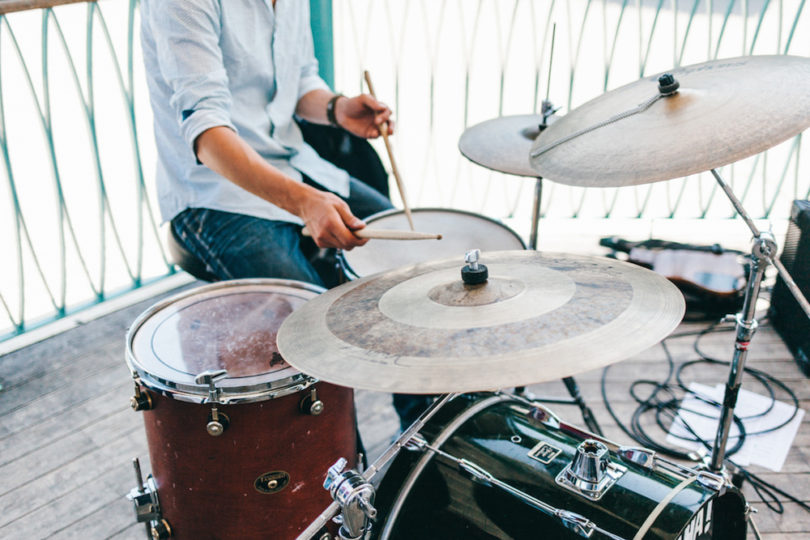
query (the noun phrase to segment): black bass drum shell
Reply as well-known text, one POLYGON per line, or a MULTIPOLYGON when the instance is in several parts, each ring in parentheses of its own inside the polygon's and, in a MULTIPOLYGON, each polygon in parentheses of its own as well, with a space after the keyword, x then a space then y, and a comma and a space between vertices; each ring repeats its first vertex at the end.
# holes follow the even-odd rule
MULTIPOLYGON (((496 478, 553 507, 580 514, 605 531, 632 540, 651 512, 685 478, 623 461, 614 453, 615 445, 611 442, 611 460, 628 469, 597 502, 557 485, 555 478, 571 461, 577 446, 592 434, 565 424, 558 428, 538 420, 536 410, 505 395, 481 393, 459 396, 444 406, 420 431, 430 444, 455 457, 465 459, 486 470, 496 478)), ((424 452, 402 450, 391 464, 378 488, 375 506, 379 513, 372 533, 375 539, 582 539, 580 535, 564 526, 560 519, 548 515, 498 488, 477 483, 446 458, 435 456, 423 461, 424 452)), ((645 540, 741 540, 746 537, 745 500, 734 487, 726 488, 722 494, 697 482, 692 482, 670 501, 645 535, 645 540)), ((605 538, 595 532, 591 538, 605 538)))

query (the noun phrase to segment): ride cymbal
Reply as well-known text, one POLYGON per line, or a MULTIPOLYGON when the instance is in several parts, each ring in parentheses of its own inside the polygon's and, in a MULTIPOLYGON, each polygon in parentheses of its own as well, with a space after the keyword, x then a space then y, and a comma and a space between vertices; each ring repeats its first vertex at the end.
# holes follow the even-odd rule
POLYGON ((719 60, 683 67, 669 71, 680 85, 675 93, 650 103, 659 93, 658 75, 645 78, 602 95, 571 111, 541 133, 534 142, 530 154, 530 162, 536 174, 559 183, 585 187, 615 187, 644 184, 686 176, 723 166, 763 151, 801 132, 810 124, 810 59, 790 56, 750 56, 719 60))
POLYGON ((528 155, 533 142, 540 132, 540 125, 543 120, 542 115, 517 115, 499 117, 479 123, 466 129, 459 140, 458 147, 462 154, 472 162, 495 171, 520 176, 537 177, 538 173, 532 168, 528 155))
POLYGON ((481 263, 489 268, 489 278, 483 285, 465 285, 461 279, 462 257, 420 264, 355 280, 323 293, 292 313, 279 330, 277 344, 284 359, 302 372, 332 383, 356 388, 403 393, 441 393, 491 390, 558 379, 611 364, 633 355, 657 343, 678 325, 684 312, 684 299, 674 285, 654 272, 624 262, 603 258, 524 251, 482 253, 481 263))

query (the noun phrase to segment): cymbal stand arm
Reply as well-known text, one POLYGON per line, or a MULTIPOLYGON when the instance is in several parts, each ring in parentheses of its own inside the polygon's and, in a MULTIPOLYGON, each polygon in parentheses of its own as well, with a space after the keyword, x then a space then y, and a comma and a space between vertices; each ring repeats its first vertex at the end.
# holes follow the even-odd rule
MULTIPOLYGON (((324 486, 331 493, 338 490, 332 489, 334 481, 344 482, 348 479, 357 483, 353 490, 363 497, 347 497, 343 505, 335 499, 295 540, 309 540, 323 528, 338 511, 345 511, 347 506, 351 505, 353 510, 360 510, 367 518, 376 512, 368 501, 369 497, 373 501, 373 487, 369 482, 383 466, 396 456, 409 440, 421 430, 427 421, 447 403, 459 395, 457 392, 443 395, 431 404, 410 427, 403 432, 398 439, 361 474, 350 471, 342 474, 347 477, 341 480, 338 474, 345 464, 343 457, 331 468, 324 486), (365 480, 365 484, 360 483, 365 480)), ((367 531, 370 525, 367 521, 360 527, 363 531, 367 531)), ((336 489, 341 485, 335 485, 336 489)), ((343 523, 347 524, 344 518, 343 523)))
MULTIPOLYGON (((803 294, 782 263, 776 257, 776 248, 772 252, 767 254, 768 262, 774 265, 785 284, 801 307, 805 313, 810 319, 810 304, 803 294)), ((722 179, 714 168, 711 172, 730 200, 735 209, 744 221, 751 231, 755 238, 759 238, 762 234, 758 229, 755 224, 731 189, 722 179)))

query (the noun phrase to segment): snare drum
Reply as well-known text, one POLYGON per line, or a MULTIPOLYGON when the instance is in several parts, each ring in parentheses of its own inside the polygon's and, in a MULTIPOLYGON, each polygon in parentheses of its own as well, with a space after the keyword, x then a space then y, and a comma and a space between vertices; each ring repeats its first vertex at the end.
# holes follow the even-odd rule
POLYGON ((321 383, 297 371, 282 359, 276 345, 276 334, 285 317, 323 289, 306 283, 269 279, 224 281, 187 291, 153 306, 136 320, 127 336, 127 361, 137 385, 132 407, 143 412, 153 476, 131 493, 138 520, 149 523, 155 535, 180 539, 221 538, 294 538, 331 501, 322 486, 323 472, 340 457, 356 457, 357 443, 352 389, 321 383))
MULTIPOLYGON (((442 234, 442 240, 423 240, 406 242, 397 240, 374 240, 361 247, 355 248, 342 254, 343 271, 350 280, 385 271, 458 254, 462 261, 466 251, 473 249, 484 251, 523 250, 526 246, 520 236, 504 224, 489 218, 473 213, 454 209, 418 208, 411 210, 415 229, 421 232, 442 234)), ((410 230, 405 212, 401 210, 387 210, 364 219, 368 226, 383 229, 410 230)))
POLYGON ((695 472, 643 449, 621 447, 562 422, 544 407, 515 396, 488 393, 458 396, 438 411, 419 432, 423 440, 412 443, 395 458, 377 490, 376 503, 378 517, 373 529, 377 539, 449 538, 482 539, 565 539, 598 538, 692 540, 722 539, 731 540, 746 538, 745 503, 740 492, 715 475, 695 472))

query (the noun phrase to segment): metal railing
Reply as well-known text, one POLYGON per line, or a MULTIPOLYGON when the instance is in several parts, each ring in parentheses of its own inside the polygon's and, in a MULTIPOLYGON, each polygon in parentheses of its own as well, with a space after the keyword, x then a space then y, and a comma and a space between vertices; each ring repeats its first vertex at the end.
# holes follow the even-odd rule
MULTIPOLYGON (((338 87, 348 94, 361 88, 360 74, 364 68, 373 72, 378 95, 389 98, 400 121, 397 142, 400 153, 407 156, 402 177, 416 185, 410 190, 414 205, 447 205, 513 219, 526 231, 533 183, 481 169, 460 156, 456 143, 466 127, 500 115, 536 113, 546 95, 565 112, 609 90, 651 74, 712 59, 753 54, 810 54, 810 19, 804 1, 618 0, 334 0, 335 42, 338 87), (556 37, 553 49, 551 37, 556 25, 556 37)), ((733 218, 733 208, 720 195, 711 175, 696 175, 685 180, 621 189, 583 189, 545 183, 543 216, 649 219, 733 218)), ((810 179, 804 167, 802 138, 798 137, 767 152, 723 170, 756 218, 786 218, 793 198, 808 198, 810 179)))
MULTIPOLYGON (((315 44, 334 44, 335 85, 346 94, 361 90, 363 68, 371 71, 379 97, 390 101, 399 121, 395 145, 413 206, 446 206, 466 209, 509 220, 520 231, 527 231, 533 182, 481 169, 462 158, 455 145, 466 127, 500 115, 534 113, 546 95, 565 112, 608 90, 671 67, 744 54, 810 54, 810 19, 803 0, 786 1, 638 0, 331 0, 334 37, 318 32, 315 44), (552 58, 551 33, 557 27, 552 58)), ((152 178, 155 154, 150 111, 139 50, 137 0, 55 1, 0 1, 0 251, 0 341, 175 272, 163 248, 152 178)), ((735 215, 709 176, 699 175, 685 179, 632 188, 586 190, 548 183, 544 193, 543 215, 556 218, 729 219, 735 215)), ((722 170, 748 209, 757 218, 785 219, 793 199, 810 196, 802 136, 722 170)), ((328 28, 328 16, 313 17, 316 27, 328 28)))
POLYGON ((162 248, 154 212, 154 197, 141 164, 147 162, 142 146, 151 146, 151 123, 135 110, 148 111, 135 34, 137 17, 135 0, 112 2, 5 2, 0 5, 0 138, 3 163, 0 172, 5 191, 0 199, 0 252, 4 253, 0 289, 0 338, 13 335, 102 301, 174 272, 162 248))

